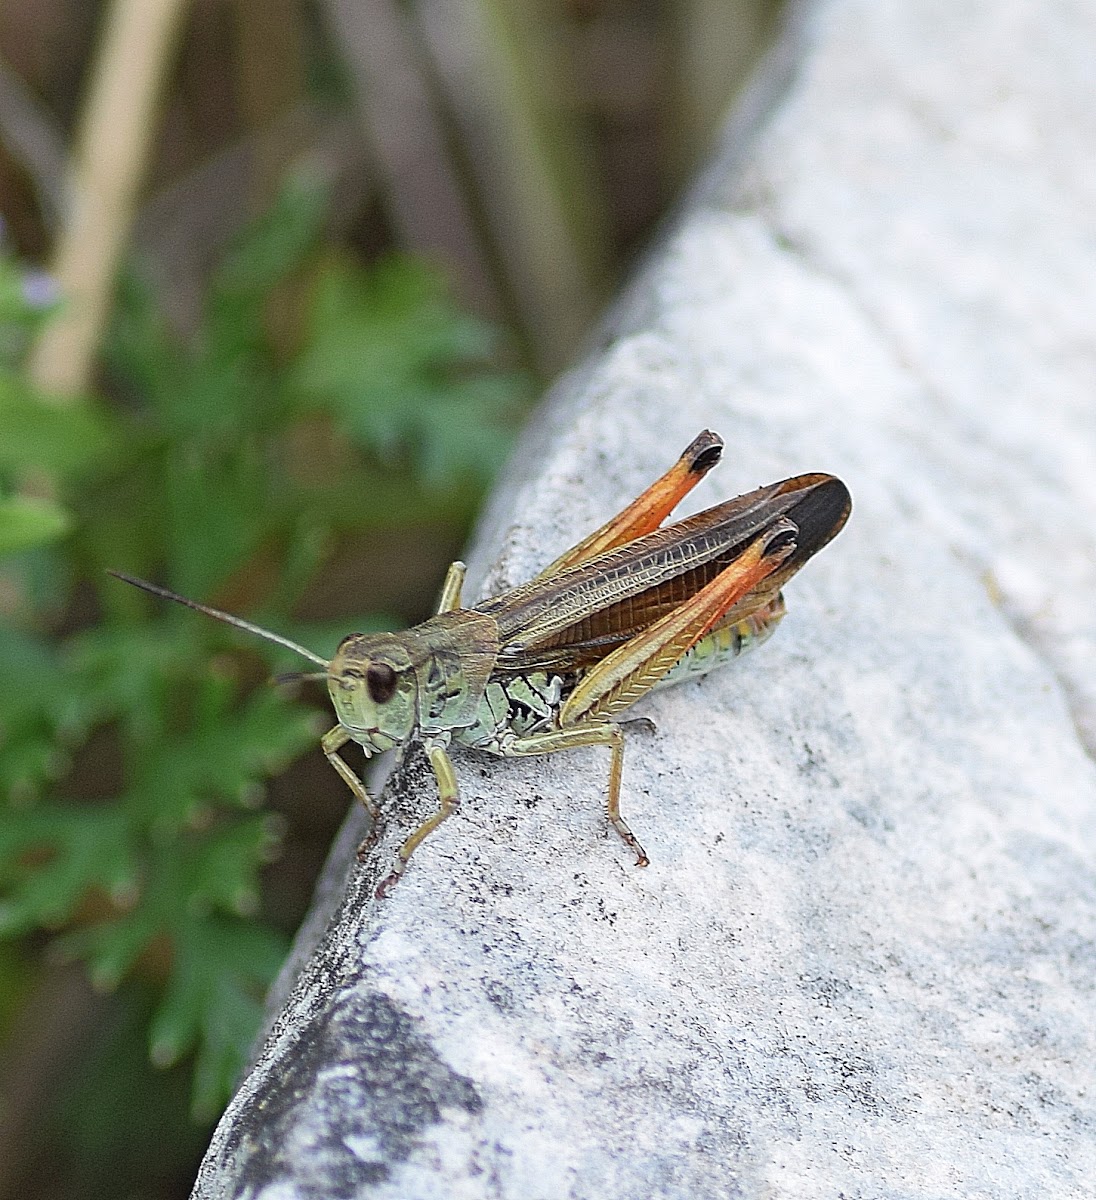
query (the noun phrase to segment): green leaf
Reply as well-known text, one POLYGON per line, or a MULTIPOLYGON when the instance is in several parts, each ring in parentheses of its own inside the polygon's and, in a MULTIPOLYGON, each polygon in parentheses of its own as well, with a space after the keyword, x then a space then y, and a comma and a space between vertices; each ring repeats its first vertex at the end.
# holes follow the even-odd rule
POLYGON ((183 370, 185 357, 169 332, 166 322, 156 306, 152 285, 141 271, 131 266, 121 274, 113 316, 105 345, 105 355, 123 387, 135 393, 146 402, 158 403, 164 416, 171 411, 166 400, 176 389, 183 370))
POLYGON ((67 762, 61 742, 66 736, 70 739, 79 732, 81 725, 71 701, 72 682, 54 648, 42 639, 0 625, 0 796, 10 803, 25 804, 34 799, 47 781, 58 777, 67 762))
POLYGON ((127 816, 118 805, 53 807, 8 813, 0 826, 0 881, 5 895, 0 902, 0 932, 9 936, 38 926, 57 927, 65 923, 92 888, 97 886, 111 896, 129 896, 136 888, 137 873, 127 816), (46 855, 45 862, 34 867, 28 857, 46 855))
POLYGON ((16 496, 0 500, 0 556, 25 550, 61 538, 70 529, 70 516, 63 507, 51 500, 27 496, 16 496))
POLYGON ((114 919, 76 930, 57 940, 60 948, 72 957, 85 957, 88 961, 92 982, 99 989, 105 991, 115 988, 131 969, 137 960, 159 934, 163 934, 170 925, 168 907, 169 900, 178 905, 177 891, 161 887, 161 880, 156 878, 154 888, 146 886, 139 903, 131 910, 114 919))
POLYGON ((282 938, 265 928, 225 918, 207 920, 192 918, 182 923, 176 932, 176 958, 167 993, 151 1027, 151 1056, 158 1065, 170 1065, 197 1042, 199 1048, 195 1079, 194 1106, 196 1114, 205 1115, 223 1105, 246 1061, 246 1056, 261 1019, 261 998, 279 969, 288 947, 282 938))
POLYGON ((367 272, 352 264, 314 265, 326 207, 325 185, 302 174, 289 181, 273 211, 245 232, 214 277, 196 336, 184 341, 159 313, 152 290, 131 274, 124 279, 108 350, 113 401, 108 418, 90 403, 56 409, 10 370, 44 313, 23 276, 0 258, 0 482, 37 470, 57 479, 74 516, 72 535, 57 543, 62 513, 0 505, 0 550, 9 512, 16 512, 10 545, 39 545, 3 565, 7 579, 36 565, 38 585, 18 589, 24 622, 36 626, 92 618, 89 578, 106 621, 55 648, 26 636, 0 634, 0 790, 9 804, 0 828, 0 923, 9 932, 64 927, 53 943, 86 959, 98 987, 114 986, 140 963, 161 970, 172 952, 166 992, 150 1035, 157 1062, 195 1051, 195 1108, 211 1112, 227 1096, 258 1025, 261 997, 285 953, 281 938, 240 917, 256 907, 261 870, 277 844, 277 818, 254 813, 269 775, 317 742, 316 715, 265 685, 249 689, 259 657, 244 654, 241 634, 159 604, 99 575, 100 566, 131 566, 202 600, 251 571, 248 593, 272 626, 326 655, 345 633, 400 623, 376 618, 295 627, 287 614, 315 580, 341 533, 419 522, 450 532, 469 518, 486 475, 500 462, 525 384, 521 376, 496 370, 497 330, 459 311, 438 274, 419 263, 395 260, 367 272), (66 752, 93 730, 117 795, 106 803, 64 806, 40 795, 67 767, 66 752), (305 267, 315 280, 302 352, 270 337, 281 303, 300 293, 276 285, 305 267))
POLYGON ((206 652, 208 644, 193 623, 175 617, 142 624, 101 627, 70 639, 64 656, 72 676, 71 685, 57 698, 60 719, 70 725, 85 726, 121 717, 128 737, 140 743, 161 735, 173 697, 181 692, 199 664, 196 657, 206 652))
POLYGON ((264 296, 301 263, 317 241, 325 223, 330 189, 314 171, 304 170, 292 174, 281 188, 271 208, 247 228, 227 255, 214 276, 213 293, 216 298, 237 295, 264 296))
POLYGON ((330 412, 350 439, 385 460, 406 454, 435 485, 468 471, 485 476, 496 464, 525 389, 521 376, 488 374, 487 363, 499 340, 492 326, 461 313, 448 297, 442 277, 417 261, 395 258, 366 274, 344 265, 331 265, 320 278, 313 303, 308 341, 289 383, 302 409, 317 408, 330 412))
POLYGON ((271 493, 271 477, 258 447, 245 440, 234 444, 230 453, 208 457, 188 452, 184 446, 170 456, 165 483, 169 502, 170 557, 173 567, 173 582, 186 596, 205 597, 230 574, 247 561, 283 516, 271 493))
POLYGON ((244 701, 237 700, 235 683, 208 675, 191 683, 186 697, 192 719, 178 733, 165 728, 157 738, 134 748, 131 763, 132 783, 125 798, 130 811, 164 840, 201 821, 206 810, 215 805, 254 807, 262 797, 264 778, 279 771, 318 739, 312 711, 293 705, 271 688, 261 688, 244 701))
POLYGON ((187 856, 185 867, 188 902, 197 909, 216 909, 243 917, 254 915, 258 905, 259 893, 258 870, 273 858, 279 843, 280 821, 275 814, 263 814, 235 821, 199 840, 187 856))
POLYGON ((67 404, 63 407, 51 404, 14 373, 0 371, 0 470, 11 472, 39 470, 61 477, 76 475, 87 470, 102 460, 110 449, 114 435, 110 423, 88 403, 67 404))

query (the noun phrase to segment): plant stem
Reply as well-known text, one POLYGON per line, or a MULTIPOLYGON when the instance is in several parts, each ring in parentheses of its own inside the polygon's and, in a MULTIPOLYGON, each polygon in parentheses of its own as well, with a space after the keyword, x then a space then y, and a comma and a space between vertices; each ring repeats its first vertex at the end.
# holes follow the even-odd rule
POLYGON ((66 309, 48 324, 31 355, 28 368, 31 379, 63 405, 87 388, 109 313, 118 266, 128 240, 138 196, 154 142, 157 112, 188 0, 113 0, 106 12, 88 92, 69 166, 68 212, 54 251, 51 269, 66 299, 66 309))

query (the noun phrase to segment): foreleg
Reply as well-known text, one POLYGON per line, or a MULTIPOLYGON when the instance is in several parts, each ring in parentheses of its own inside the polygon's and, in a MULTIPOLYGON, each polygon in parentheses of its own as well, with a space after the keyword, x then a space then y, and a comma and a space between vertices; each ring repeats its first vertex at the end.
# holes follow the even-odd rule
POLYGON ((437 609, 438 614, 457 610, 461 607, 462 589, 466 573, 466 565, 460 561, 454 561, 449 568, 443 586, 437 609))
POLYGON ((410 857, 417 847, 447 819, 459 807, 459 790, 451 761, 443 747, 436 746, 426 749, 436 779, 439 795, 439 810, 424 821, 403 843, 397 853, 395 867, 380 883, 376 890, 377 899, 383 898, 402 876, 406 869, 410 857))

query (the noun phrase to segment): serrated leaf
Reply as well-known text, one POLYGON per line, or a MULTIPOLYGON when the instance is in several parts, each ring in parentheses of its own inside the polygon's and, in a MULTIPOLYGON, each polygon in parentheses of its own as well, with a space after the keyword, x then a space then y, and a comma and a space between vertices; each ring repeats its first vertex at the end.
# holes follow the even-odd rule
MULTIPOLYGON (((87 958, 94 983, 103 990, 115 987, 144 952, 157 940, 170 942, 176 928, 189 919, 185 868, 182 863, 178 843, 169 841, 151 842, 141 837, 140 853, 141 883, 140 893, 132 892, 127 910, 108 919, 72 931, 58 940, 62 950, 87 958)), ((136 837, 141 829, 123 800, 119 805, 136 837)))
POLYGON ((244 700, 238 699, 232 683, 208 677, 194 682, 191 689, 192 722, 179 732, 163 731, 161 736, 133 751, 132 784, 126 795, 127 809, 155 830, 161 839, 196 823, 204 809, 217 804, 247 807, 261 790, 265 777, 281 769, 316 741, 311 711, 292 704, 271 689, 262 688, 244 700))
POLYGON ((71 638, 64 654, 72 675, 72 686, 58 698, 61 718, 87 725, 123 716, 130 737, 145 741, 164 727, 164 706, 184 678, 192 677, 198 655, 204 652, 206 644, 192 624, 175 619, 128 625, 102 627, 71 638))
POLYGON ((506 429, 525 390, 517 375, 492 376, 485 368, 498 340, 494 328, 459 311, 449 298, 441 276, 414 260, 394 259, 365 274, 343 265, 330 265, 317 283, 308 342, 291 379, 291 389, 306 410, 310 405, 330 412, 350 439, 384 459, 406 454, 437 483, 466 471, 484 474, 496 465, 499 444, 506 441, 506 429))
POLYGON ((87 958, 92 982, 96 988, 107 992, 117 986, 164 926, 163 895, 157 894, 154 901, 146 894, 132 910, 113 919, 80 929, 58 939, 59 947, 73 957, 87 958))
POLYGON ((68 720, 72 708, 67 699, 72 684, 53 647, 41 639, 0 626, 0 797, 4 802, 17 804, 31 801, 48 778, 55 777, 63 764, 59 742, 62 733, 74 727, 68 720))
POLYGON ((0 881, 5 895, 0 903, 0 932, 10 935, 39 926, 55 927, 65 923, 93 886, 108 892, 132 890, 136 885, 137 872, 126 814, 116 805, 84 808, 53 806, 8 813, 0 824, 0 881), (47 855, 45 862, 33 867, 24 858, 27 854, 47 855))
POLYGON ((276 823, 269 814, 237 820, 212 832, 190 849, 185 866, 185 883, 189 902, 203 908, 217 909, 245 917, 258 901, 258 870, 269 861, 278 844, 276 823))
POLYGON ((167 992, 151 1026, 151 1052, 154 1063, 169 1065, 198 1042, 194 1100, 195 1112, 206 1114, 222 1106, 244 1064, 261 1016, 261 998, 279 969, 288 947, 282 938, 269 929, 229 919, 189 919, 176 930, 176 956, 167 992))
MULTIPOLYGON (((150 290, 127 278, 110 343, 112 391, 122 397, 108 423, 86 405, 60 417, 12 376, 9 408, 24 421, 19 438, 7 440, 0 388, 0 469, 43 468, 67 478, 105 463, 94 488, 70 489, 78 524, 52 591, 61 607, 97 561, 155 573, 199 600, 208 597, 227 577, 290 547, 282 588, 264 594, 269 613, 289 610, 329 551, 334 531, 402 520, 464 521, 484 475, 498 464, 522 381, 490 371, 497 331, 457 310, 438 275, 417 263, 391 262, 368 274, 348 265, 321 274, 299 368, 283 366, 288 348, 269 339, 270 288, 306 262, 323 222, 324 188, 298 178, 281 195, 278 210, 246 232, 217 274, 197 336, 183 344, 159 315, 150 290), (314 463, 332 464, 315 482, 306 476, 314 463)), ((315 743, 314 715, 265 687, 246 694, 231 671, 236 655, 215 659, 216 647, 241 644, 238 635, 186 613, 156 615, 147 598, 122 599, 123 584, 99 581, 99 601, 113 623, 70 640, 64 653, 0 657, 0 784, 30 801, 57 770, 67 738, 109 722, 103 744, 120 747, 121 794, 108 805, 67 810, 51 804, 15 814, 0 841, 0 878, 13 928, 69 923, 60 946, 86 957, 98 986, 115 986, 141 956, 150 968, 164 970, 166 951, 173 950, 168 991, 152 1032, 154 1055, 164 1062, 196 1047, 195 1108, 210 1111, 221 1103, 238 1072, 259 1019, 261 995, 285 953, 281 938, 226 915, 249 906, 274 837, 270 818, 239 812, 255 800, 270 773, 315 743), (87 925, 106 907, 111 919, 87 925)), ((323 632, 271 618, 271 624, 324 654, 348 631, 392 622, 334 622, 323 632)), ((12 347, 41 314, 15 307, 12 347)), ((3 267, 0 263, 0 325, 5 320, 3 267)), ((35 552, 61 561, 62 549, 35 552)), ((41 602, 32 617, 45 627, 41 602)))

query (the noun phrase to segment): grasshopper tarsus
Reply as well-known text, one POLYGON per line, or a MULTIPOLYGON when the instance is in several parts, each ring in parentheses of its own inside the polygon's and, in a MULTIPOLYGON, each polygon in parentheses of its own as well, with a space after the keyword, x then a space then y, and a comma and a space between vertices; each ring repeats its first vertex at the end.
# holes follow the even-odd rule
POLYGON ((399 868, 393 870, 383 879, 377 885, 374 892, 375 899, 380 900, 385 900, 402 877, 405 864, 401 864, 399 868))
POLYGON ((618 826, 614 826, 622 839, 635 856, 635 866, 638 868, 644 868, 650 865, 650 859, 643 847, 634 836, 630 834, 629 830, 627 834, 618 826))
POLYGON ((625 845, 636 855, 636 867, 647 867, 650 863, 649 857, 641 844, 623 819, 618 816, 610 818, 611 823, 625 845))

